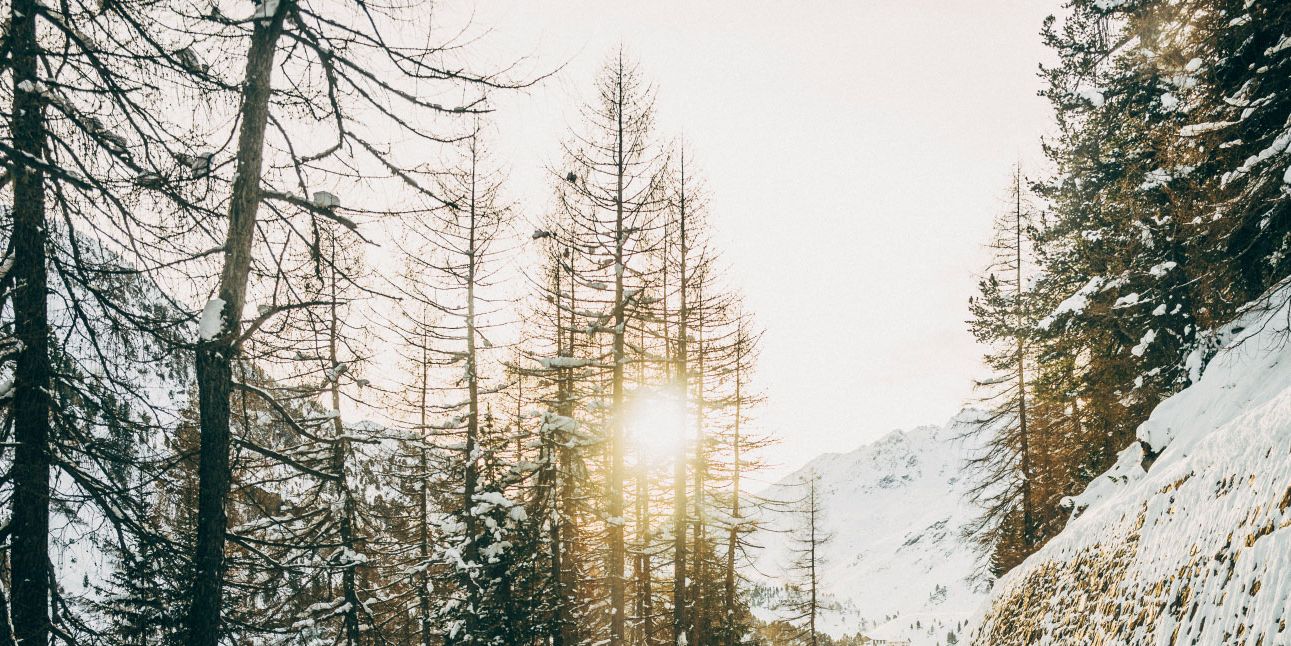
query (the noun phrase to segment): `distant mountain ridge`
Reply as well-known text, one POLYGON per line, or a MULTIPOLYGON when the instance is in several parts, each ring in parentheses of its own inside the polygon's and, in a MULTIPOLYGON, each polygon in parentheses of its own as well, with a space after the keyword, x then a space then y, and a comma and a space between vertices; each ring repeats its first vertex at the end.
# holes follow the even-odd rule
MULTIPOLYGON (((974 546, 962 534, 977 512, 965 498, 969 485, 963 469, 979 442, 968 436, 981 414, 967 409, 941 426, 923 426, 908 430, 896 430, 847 454, 823 454, 762 492, 770 500, 791 500, 801 496, 796 485, 815 472, 819 477, 824 510, 823 526, 833 539, 824 547, 823 589, 833 606, 820 623, 825 631, 836 636, 861 632, 873 638, 910 639, 915 646, 944 644, 948 632, 959 632, 959 627, 985 598, 985 586, 970 582, 977 562, 974 546)), ((763 547, 754 562, 764 588, 759 591, 757 613, 766 620, 781 616, 774 603, 783 596, 784 569, 790 559, 788 530, 796 520, 789 514, 769 513, 764 528, 753 539, 763 547)))

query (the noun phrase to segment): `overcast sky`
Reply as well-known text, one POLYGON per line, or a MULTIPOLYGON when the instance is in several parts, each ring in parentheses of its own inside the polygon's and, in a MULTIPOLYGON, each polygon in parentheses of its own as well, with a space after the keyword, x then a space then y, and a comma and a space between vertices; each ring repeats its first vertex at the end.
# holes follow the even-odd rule
MULTIPOLYGON (((490 29, 474 47, 501 61, 527 54, 531 70, 564 66, 557 75, 527 93, 498 100, 496 156, 510 165, 510 191, 531 216, 542 212, 549 194, 545 166, 558 160, 558 144, 576 120, 575 106, 588 98, 596 71, 620 42, 656 84, 660 139, 684 135, 707 180, 715 234, 733 278, 766 331, 759 377, 769 397, 760 421, 782 439, 770 456, 780 474, 822 452, 851 450, 893 429, 945 421, 972 399, 971 379, 980 375, 977 349, 965 328, 966 304, 986 256, 984 245, 1015 159, 1032 169, 1041 162, 1039 139, 1050 127, 1050 114, 1038 91, 1037 64, 1048 57, 1038 35, 1044 16, 1057 10, 1057 2, 1029 0, 735 0, 725 1, 483 0, 473 6, 475 27, 490 29)), ((461 21, 459 4, 442 18, 449 26, 461 21)))

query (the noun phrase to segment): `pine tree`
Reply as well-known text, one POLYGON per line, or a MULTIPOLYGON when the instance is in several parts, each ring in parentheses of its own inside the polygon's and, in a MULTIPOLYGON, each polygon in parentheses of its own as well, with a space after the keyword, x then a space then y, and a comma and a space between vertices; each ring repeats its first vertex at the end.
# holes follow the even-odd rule
POLYGON ((578 278, 598 296, 583 300, 584 306, 604 308, 584 317, 587 333, 605 345, 606 380, 605 461, 606 582, 608 589, 609 644, 617 646, 625 642, 626 596, 626 562, 625 451, 624 414, 627 390, 626 367, 633 358, 627 342, 629 326, 639 324, 637 312, 648 281, 640 272, 648 251, 644 238, 661 206, 663 152, 651 141, 653 94, 634 65, 620 51, 605 67, 597 83, 598 100, 584 111, 588 131, 567 147, 568 191, 561 194, 573 202, 563 207, 571 218, 572 249, 590 270, 578 278))
MULTIPOLYGON (((1218 345, 1213 327, 1260 297, 1287 275, 1284 181, 1287 102, 1280 100, 1288 54, 1282 43, 1286 10, 1279 3, 1171 3, 1152 0, 1115 3, 1072 0, 1061 18, 1047 20, 1042 34, 1058 61, 1042 70, 1059 131, 1045 146, 1056 172, 1034 185, 1047 207, 1034 238, 1038 275, 1029 290, 1031 306, 1028 431, 1044 440, 1030 479, 1034 513, 999 514, 996 535, 1014 534, 1016 546, 999 545, 997 569, 1006 569, 1059 529, 1069 512, 1061 502, 1107 468, 1126 445, 1139 440, 1134 431, 1160 401, 1197 379, 1218 345)), ((987 293, 997 288, 985 282, 974 311, 974 329, 997 341, 1011 336, 997 321, 1008 303, 987 293)), ((1145 469, 1163 447, 1144 444, 1145 469)))
POLYGON ((1009 190, 1008 208, 997 218, 995 238, 990 246, 994 256, 986 277, 979 282, 979 295, 970 300, 970 329, 978 341, 992 350, 984 359, 995 375, 976 384, 985 394, 982 401, 987 413, 972 432, 985 435, 984 449, 968 465, 978 475, 970 494, 984 512, 972 529, 981 543, 995 552, 992 569, 998 574, 1012 567, 1017 554, 1026 555, 1040 542, 1041 512, 1037 487, 1044 443, 1035 431, 1031 413, 1032 332, 1035 322, 1026 281, 1031 271, 1030 240, 1035 229, 1020 167, 1015 168, 1009 190))
POLYGON ((753 418, 752 412, 763 400, 763 395, 752 386, 752 373, 757 361, 760 333, 754 331, 750 316, 740 312, 734 316, 735 331, 730 343, 731 355, 727 371, 729 391, 720 404, 729 416, 729 425, 718 439, 723 445, 725 459, 717 461, 717 466, 725 466, 730 483, 725 517, 719 524, 724 524, 726 531, 725 561, 722 576, 720 645, 731 646, 739 645, 750 627, 750 616, 741 593, 746 552, 758 548, 748 542, 748 536, 758 528, 755 511, 762 502, 744 490, 743 478, 757 470, 760 465, 756 456, 757 451, 769 445, 769 439, 753 434, 747 427, 753 418))
MULTIPOLYGON (((292 232, 291 217, 324 220, 352 229, 358 226, 353 218, 380 213, 357 202, 341 208, 337 196, 316 187, 344 181, 354 167, 384 168, 389 185, 423 200, 439 201, 421 170, 405 162, 392 142, 408 139, 424 142, 444 141, 445 137, 422 124, 442 124, 431 117, 442 114, 465 116, 479 112, 483 89, 508 87, 506 81, 461 70, 438 68, 440 47, 395 37, 412 32, 420 16, 415 5, 377 15, 361 5, 314 6, 301 0, 258 3, 247 50, 245 80, 236 93, 240 124, 226 234, 215 238, 223 252, 218 286, 206 309, 208 321, 197 348, 196 378, 202 403, 198 530, 194 550, 195 576, 187 629, 193 644, 214 646, 221 633, 222 588, 227 524, 224 511, 229 491, 230 465, 229 397, 232 389, 232 365, 255 322, 244 330, 241 319, 257 247, 257 231, 268 225, 259 219, 261 202, 270 202, 273 221, 292 232), (464 91, 464 104, 454 108, 431 102, 419 88, 428 77, 464 91), (299 115, 297 89, 318 87, 320 96, 329 97, 323 113, 299 115), (316 134, 317 146, 304 147, 282 126, 298 118, 316 134), (266 167, 266 142, 280 142, 285 159, 274 156, 266 167), (279 178, 298 185, 299 194, 275 191, 272 183, 279 178), (273 72, 285 75, 284 83, 274 83, 273 72), (350 42, 353 47, 333 48, 335 42, 350 42), (274 64, 280 52, 290 63, 274 64)), ((271 283, 279 277, 270 269, 267 276, 253 276, 271 283)))
POLYGON ((575 204, 568 179, 559 177, 556 185, 559 209, 531 239, 540 241, 542 258, 541 278, 535 282, 539 296, 533 310, 538 327, 523 355, 531 367, 525 370, 538 384, 530 391, 540 412, 538 434, 543 453, 535 494, 540 502, 549 552, 549 607, 548 638, 552 644, 579 644, 589 632, 588 609, 597 595, 590 584, 595 565, 588 562, 592 540, 592 503, 601 496, 593 491, 589 462, 601 439, 593 432, 595 415, 589 404, 600 403, 590 386, 601 370, 595 357, 599 350, 580 321, 583 304, 580 294, 588 288, 580 273, 584 265, 581 254, 576 254, 570 210, 575 204))
MULTIPOLYGON (((450 520, 440 522, 429 539, 438 545, 427 565, 434 564, 442 573, 435 587, 450 601, 431 617, 432 631, 455 643, 498 643, 512 632, 514 592, 508 587, 517 579, 522 557, 514 552, 522 546, 515 536, 529 517, 512 490, 531 470, 521 473, 519 459, 504 467, 514 442, 523 442, 523 437, 509 437, 490 411, 495 404, 501 406, 506 374, 488 374, 500 368, 490 330, 503 327, 508 321, 497 317, 501 300, 489 294, 498 271, 499 238, 508 226, 512 214, 500 195, 501 179, 488 160, 478 123, 475 132, 463 141, 459 164, 439 178, 437 194, 447 205, 428 213, 417 212, 404 219, 408 239, 400 243, 409 267, 405 284, 398 288, 421 315, 434 311, 437 321, 414 320, 403 327, 403 336, 417 342, 424 357, 417 362, 423 391, 428 378, 428 363, 441 366, 437 373, 454 386, 440 388, 432 412, 449 418, 439 423, 425 420, 431 405, 419 400, 416 405, 421 428, 435 431, 437 451, 447 454, 439 465, 446 476, 439 478, 438 506, 450 520)), ((431 477, 428 463, 423 477, 431 477)))
MULTIPOLYGON (((12 220, 14 337, 18 345, 14 374, 13 413, 14 438, 18 445, 12 468, 13 490, 10 560, 13 639, 16 643, 47 644, 49 637, 50 560, 48 547, 50 483, 49 445, 50 439, 50 367, 46 253, 48 228, 45 212, 45 169, 18 162, 13 168, 13 199, 12 220)), ((38 3, 33 0, 12 2, 9 20, 14 89, 11 126, 15 158, 46 159, 45 103, 38 92, 40 49, 37 38, 38 3)))
POLYGON ((226 258, 216 298, 207 305, 212 311, 214 329, 202 329, 195 370, 201 406, 201 426, 197 530, 193 560, 195 565, 186 639, 195 646, 216 646, 221 634, 220 620, 225 569, 226 501, 230 487, 229 453, 231 441, 229 400, 233 381, 232 367, 245 297, 256 218, 260 205, 261 179, 274 61, 287 13, 292 9, 293 1, 280 2, 269 19, 256 21, 248 50, 235 179, 230 200, 228 233, 224 242, 226 258))
POLYGON ((789 601, 789 609, 793 614, 788 620, 798 626, 795 639, 812 646, 818 646, 822 635, 818 631, 817 621, 824 605, 820 589, 824 563, 822 548, 833 538, 823 527, 823 508, 819 488, 819 476, 813 473, 804 477, 800 484, 804 489, 804 495, 797 503, 798 526, 792 535, 791 554, 792 561, 787 571, 793 580, 793 595, 789 601))
POLYGON ((621 53, 607 65, 585 125, 565 150, 550 229, 535 233, 544 261, 529 321, 516 325, 510 294, 492 293, 511 215, 500 199, 500 174, 485 172, 476 115, 488 110, 484 92, 516 85, 468 71, 453 49, 425 45, 418 5, 376 12, 361 3, 257 2, 249 19, 140 0, 54 4, 13 3, 9 36, 13 93, 6 105, 10 167, 0 178, 14 203, 0 220, 0 358, 15 387, 0 391, 12 491, 6 586, 0 585, 0 642, 156 644, 612 643, 736 643, 748 624, 737 569, 753 501, 742 488, 759 442, 746 429, 756 340, 723 284, 703 228, 703 200, 684 156, 670 179, 667 148, 652 141, 652 91, 621 53), (657 396, 680 404, 685 443, 669 461, 650 454, 650 435, 629 436, 631 407, 657 396), (398 278, 363 262, 372 222, 397 220, 387 231, 408 260, 398 278), (405 380, 381 374, 366 313, 400 309, 383 330, 408 369, 405 380), (62 554, 85 548, 103 556, 103 572, 86 573, 81 595, 60 584, 62 554), (467 151, 447 170, 419 163, 427 144, 467 151), (424 98, 452 87, 465 100, 448 108, 424 98))

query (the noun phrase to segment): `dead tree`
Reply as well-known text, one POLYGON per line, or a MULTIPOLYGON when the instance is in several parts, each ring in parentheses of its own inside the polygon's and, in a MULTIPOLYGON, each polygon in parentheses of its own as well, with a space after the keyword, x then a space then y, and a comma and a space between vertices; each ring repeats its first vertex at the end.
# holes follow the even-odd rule
MULTIPOLYGON (((356 202, 342 208, 337 197, 316 187, 344 180, 355 166, 377 170, 396 187, 435 202, 435 188, 388 141, 406 140, 433 145, 459 137, 462 132, 439 134, 426 129, 421 115, 477 113, 481 110, 484 89, 509 86, 489 76, 436 67, 442 47, 402 41, 393 34, 416 32, 408 27, 422 19, 416 5, 378 14, 362 3, 315 3, 298 0, 266 0, 256 6, 248 39, 245 79, 238 94, 240 126, 226 232, 217 240, 222 252, 219 284, 204 311, 206 322, 198 345, 196 374, 201 408, 198 528, 194 554, 195 574, 187 625, 190 644, 213 646, 219 639, 230 467, 229 396, 233 386, 232 366, 246 335, 255 331, 259 318, 244 329, 242 318, 259 230, 267 224, 259 217, 263 203, 289 237, 304 238, 291 224, 292 215, 323 219, 353 229, 358 218, 382 212, 380 203, 356 202), (465 88, 471 95, 463 105, 448 108, 424 98, 426 94, 413 88, 428 81, 465 88), (315 134, 307 142, 294 136, 294 126, 312 128, 315 134), (270 132, 280 153, 267 160, 265 153, 270 132), (275 189, 275 180, 295 183, 295 189, 275 189), (285 84, 272 82, 275 69, 287 76, 285 84), (297 105, 315 105, 300 118, 297 105)), ((237 35, 245 23, 224 19, 223 24, 237 35)))
POLYGON ((635 66, 620 52, 606 64, 597 83, 598 100, 584 110, 587 131, 565 147, 569 190, 563 194, 577 204, 565 209, 575 217, 570 227, 574 250, 596 271, 582 276, 589 290, 602 293, 586 305, 604 308, 584 318, 589 334, 608 338, 605 377, 609 391, 606 443, 607 468, 606 498, 606 574, 609 590, 609 643, 613 646, 624 644, 626 608, 625 565, 626 561, 625 522, 624 411, 626 390, 625 367, 630 359, 625 334, 646 287, 637 265, 645 262, 647 251, 641 237, 661 209, 664 153, 651 141, 653 95, 635 66))

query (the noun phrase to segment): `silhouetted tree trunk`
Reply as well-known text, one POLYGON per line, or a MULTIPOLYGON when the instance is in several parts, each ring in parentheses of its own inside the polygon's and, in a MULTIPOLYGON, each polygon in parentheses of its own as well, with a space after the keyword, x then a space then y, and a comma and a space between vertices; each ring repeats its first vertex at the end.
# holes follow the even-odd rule
POLYGON ((200 438, 198 476, 199 484, 193 584, 189 611, 186 622, 187 642, 190 646, 217 646, 221 628, 221 601, 225 567, 226 504, 231 481, 230 460, 230 394, 232 386, 232 362, 238 350, 238 340, 261 192, 261 175, 274 59, 285 16, 293 2, 282 0, 271 20, 257 20, 251 38, 240 116, 241 126, 224 253, 224 264, 217 295, 222 302, 222 325, 218 332, 198 341, 196 364, 199 404, 200 438))
POLYGON ((12 165, 14 185, 13 231, 15 293, 14 300, 15 336, 21 346, 15 366, 13 415, 16 446, 12 475, 13 484, 11 565, 12 623, 18 643, 44 646, 49 641, 49 603, 51 574, 48 546, 50 490, 50 372, 46 258, 47 226, 45 219, 45 175, 36 165, 45 159, 44 101, 38 90, 38 46, 35 22, 39 11, 37 0, 15 0, 11 6, 9 43, 11 48, 14 89, 12 126, 13 146, 18 158, 12 165))
POLYGON ((821 609, 819 590, 821 581, 820 570, 822 565, 821 548, 830 541, 830 535, 822 529, 822 510, 819 488, 819 475, 812 473, 806 477, 802 483, 808 490, 800 501, 800 524, 792 540, 793 563, 789 567, 799 594, 790 607, 796 613, 790 620, 794 622, 804 622, 799 629, 797 637, 804 643, 816 646, 818 642, 817 620, 821 609))
POLYGON ((747 338, 741 321, 736 340, 736 353, 734 387, 734 401, 731 515, 731 525, 728 529, 728 535, 724 582, 724 629, 723 633, 727 646, 735 646, 739 637, 732 632, 736 608, 736 553, 739 548, 739 541, 741 506, 741 466, 742 455, 741 428, 743 408, 742 392, 743 384, 743 356, 746 351, 747 338))

